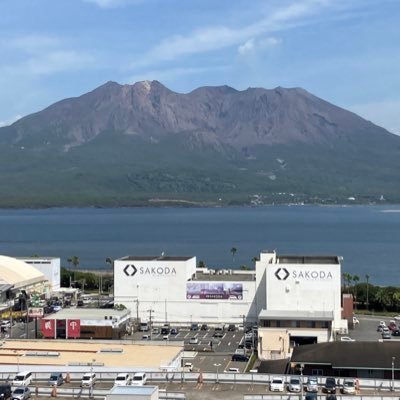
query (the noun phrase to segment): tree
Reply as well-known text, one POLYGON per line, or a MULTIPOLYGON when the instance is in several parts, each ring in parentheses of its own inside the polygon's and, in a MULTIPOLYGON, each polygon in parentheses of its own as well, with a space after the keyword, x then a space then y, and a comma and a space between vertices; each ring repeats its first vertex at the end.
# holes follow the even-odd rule
POLYGON ((233 247, 232 247, 230 251, 232 254, 232 259, 234 263, 235 260, 235 255, 237 251, 237 248, 233 247))
POLYGON ((346 272, 343 272, 342 276, 343 280, 344 291, 346 291, 346 285, 349 293, 350 285, 351 279, 352 281, 352 275, 346 272))
POLYGON ((201 268, 206 268, 206 263, 205 265, 204 261, 200 260, 198 263, 198 266, 196 267, 201 268))
POLYGON ((379 288, 376 293, 375 296, 375 300, 381 309, 386 309, 387 305, 390 301, 386 288, 379 288))
POLYGON ((369 283, 370 275, 366 274, 365 276, 366 280, 366 307, 368 311, 369 308, 369 283))
POLYGON ((246 270, 246 271, 251 269, 249 267, 245 265, 241 265, 240 268, 240 270, 246 270))
POLYGON ((256 256, 255 255, 252 259, 252 262, 255 263, 258 261, 258 257, 256 256))
POLYGON ((355 305, 356 310, 357 308, 357 283, 359 282, 360 278, 358 275, 354 275, 352 278, 352 279, 354 283, 354 291, 355 305))

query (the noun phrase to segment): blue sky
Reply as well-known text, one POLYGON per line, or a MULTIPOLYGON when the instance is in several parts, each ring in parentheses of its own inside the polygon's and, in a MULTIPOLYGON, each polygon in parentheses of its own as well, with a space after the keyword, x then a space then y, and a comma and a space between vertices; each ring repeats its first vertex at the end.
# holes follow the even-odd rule
POLYGON ((301 87, 326 100, 354 111, 393 132, 400 133, 400 1, 394 0, 0 0, 0 125, 10 123, 19 117, 39 110, 63 98, 81 95, 110 80, 125 84, 145 79, 157 79, 174 91, 187 92, 199 86, 228 84, 238 89, 250 87, 301 87))

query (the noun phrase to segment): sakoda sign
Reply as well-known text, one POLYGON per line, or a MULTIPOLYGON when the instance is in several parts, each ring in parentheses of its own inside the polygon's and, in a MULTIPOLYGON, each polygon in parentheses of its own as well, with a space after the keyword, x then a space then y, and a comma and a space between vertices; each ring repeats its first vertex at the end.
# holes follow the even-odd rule
POLYGON ((123 269, 124 275, 131 277, 135 276, 136 274, 140 275, 149 276, 176 276, 176 270, 174 267, 162 266, 143 266, 137 267, 132 264, 127 264, 123 269))
POLYGON ((276 270, 274 274, 278 280, 286 280, 290 278, 297 280, 332 280, 333 278, 332 272, 328 271, 320 270, 296 269, 289 271, 286 268, 282 267, 276 270))

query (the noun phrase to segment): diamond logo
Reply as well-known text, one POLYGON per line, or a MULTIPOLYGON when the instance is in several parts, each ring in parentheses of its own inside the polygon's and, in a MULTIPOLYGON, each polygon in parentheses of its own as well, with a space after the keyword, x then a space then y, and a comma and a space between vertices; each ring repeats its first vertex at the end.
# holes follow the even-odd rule
POLYGON ((137 269, 134 265, 130 264, 128 264, 123 270, 126 275, 131 277, 135 275, 137 271, 137 269))
POLYGON ((285 268, 278 268, 275 273, 276 278, 279 280, 286 280, 289 276, 290 275, 287 269, 285 268))

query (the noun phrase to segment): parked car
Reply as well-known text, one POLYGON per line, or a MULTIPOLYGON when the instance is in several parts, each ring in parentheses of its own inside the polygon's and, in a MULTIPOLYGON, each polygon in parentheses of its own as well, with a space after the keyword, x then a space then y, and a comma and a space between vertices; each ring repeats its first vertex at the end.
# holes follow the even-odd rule
POLYGON ((393 320, 392 319, 389 323, 388 328, 389 330, 393 331, 398 329, 396 322, 393 320))
POLYGON ((225 372, 229 372, 238 373, 240 372, 239 368, 235 367, 229 367, 227 371, 225 372))
POLYGON ((236 330, 236 328, 234 324, 230 324, 228 327, 228 331, 232 331, 232 332, 236 330))
POLYGON ((232 355, 232 359, 230 360, 235 361, 246 362, 250 359, 249 358, 246 354, 236 354, 236 353, 232 355))
POLYGON ((202 324, 200 329, 203 331, 207 331, 208 329, 208 328, 207 324, 202 324))
POLYGON ((196 337, 192 337, 191 339, 190 337, 189 344, 198 344, 199 342, 198 338, 196 337))
POLYGON ((358 325, 359 323, 359 321, 357 317, 353 316, 353 323, 354 325, 358 325))
POLYGON ((134 386, 143 386, 147 381, 147 377, 146 373, 138 372, 139 373, 135 373, 133 377, 132 384, 134 386))
POLYGON ((318 381, 316 377, 312 376, 307 378, 306 388, 307 392, 318 392, 318 381))
POLYGON ((326 377, 325 383, 323 387, 323 391, 327 393, 330 393, 335 394, 336 392, 336 382, 335 378, 329 377, 327 379, 326 377))
POLYGON ((386 326, 386 325, 385 321, 380 321, 379 324, 381 326, 386 326))
POLYGON ((340 338, 341 341, 352 342, 356 340, 354 339, 353 339, 347 336, 344 336, 340 338))
POLYGON ((151 339, 150 335, 146 334, 144 335, 142 335, 142 340, 150 340, 151 339))
POLYGON ((238 331, 239 331, 243 332, 244 330, 244 326, 245 325, 242 324, 238 325, 238 331))
POLYGON ((382 339, 391 339, 391 335, 390 331, 383 331, 382 334, 382 339))
POLYGON ((178 329, 176 328, 172 328, 170 332, 171 335, 177 335, 178 333, 178 329))
POLYGON ((296 377, 291 377, 289 381, 288 387, 288 391, 291 392, 300 392, 301 390, 301 383, 300 378, 296 377))
POLYGON ((49 380, 48 379, 48 384, 52 386, 57 386, 62 385, 64 381, 62 373, 58 372, 56 372, 51 374, 49 380))
POLYGON ((17 373, 12 382, 12 386, 27 386, 31 384, 32 380, 32 373, 29 371, 23 371, 17 373))
POLYGON ((305 400, 317 400, 318 396, 319 395, 315 392, 307 392, 306 397, 305 395, 305 400))
POLYGON ((400 315, 398 315, 394 317, 394 320, 400 322, 400 315))
POLYGON ((12 392, 11 389, 11 385, 9 384, 0 384, 0 399, 5 400, 11 397, 12 392))
POLYGON ((392 336, 400 336, 400 330, 398 329, 393 331, 392 332, 392 336))
POLYGON ((284 379, 280 377, 273 377, 270 384, 270 391, 284 392, 284 379))
POLYGON ((168 335, 170 332, 170 327, 165 325, 161 328, 161 334, 164 335, 168 335))
POLYGON ((159 334, 160 333, 160 329, 156 327, 157 328, 153 328, 152 333, 155 334, 159 334))
POLYGON ((128 373, 121 373, 119 374, 118 374, 114 382, 114 385, 117 386, 127 386, 131 384, 132 378, 128 373))
POLYGON ((31 396, 31 392, 29 388, 30 387, 24 386, 26 387, 20 387, 16 388, 12 394, 12 399, 19 400, 25 400, 30 398, 31 396))
POLYGON ((83 387, 86 386, 94 386, 96 382, 96 374, 92 372, 88 373, 85 373, 82 378, 81 382, 81 386, 83 387))
POLYGON ((146 332, 148 332, 150 328, 149 323, 147 322, 141 322, 139 327, 139 331, 146 332))
POLYGON ((192 372, 193 368, 193 364, 190 362, 186 362, 184 365, 184 371, 192 372))
POLYGON ((356 390, 355 389, 355 383, 354 379, 345 378, 343 382, 342 390, 341 390, 343 394, 355 394, 356 390))
POLYGON ((191 331, 197 331, 199 328, 198 324, 196 323, 192 323, 191 326, 191 331))
POLYGON ((221 332, 215 332, 213 335, 214 338, 223 338, 224 334, 221 332))

